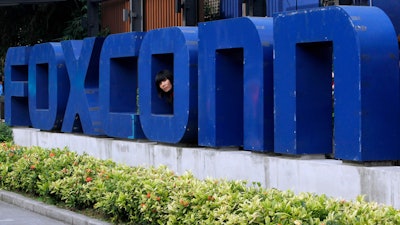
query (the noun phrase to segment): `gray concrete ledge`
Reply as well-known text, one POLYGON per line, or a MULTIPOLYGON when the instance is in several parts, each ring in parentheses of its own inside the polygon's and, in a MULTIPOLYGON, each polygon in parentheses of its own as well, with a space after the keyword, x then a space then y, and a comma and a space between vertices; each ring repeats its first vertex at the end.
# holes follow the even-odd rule
POLYGON ((209 148, 176 146, 146 141, 122 140, 110 138, 103 138, 72 134, 45 132, 29 128, 13 128, 14 138, 15 143, 22 146, 40 146, 46 148, 67 148, 80 154, 86 153, 101 159, 111 159, 116 162, 134 166, 155 166, 166 165, 172 170, 179 174, 190 171, 201 180, 208 177, 241 180, 246 180, 252 182, 259 182, 264 188, 276 188, 282 190, 291 190, 296 193, 307 192, 322 194, 340 199, 352 200, 360 195, 364 195, 366 200, 400 208, 400 166, 382 165, 367 165, 343 162, 339 160, 327 159, 322 156, 289 157, 245 151, 232 148, 213 149, 209 148))
POLYGON ((0 200, 17 206, 50 218, 64 222, 68 224, 75 225, 108 225, 111 224, 77 213, 46 204, 42 202, 36 201, 18 194, 11 192, 0 190, 0 200))

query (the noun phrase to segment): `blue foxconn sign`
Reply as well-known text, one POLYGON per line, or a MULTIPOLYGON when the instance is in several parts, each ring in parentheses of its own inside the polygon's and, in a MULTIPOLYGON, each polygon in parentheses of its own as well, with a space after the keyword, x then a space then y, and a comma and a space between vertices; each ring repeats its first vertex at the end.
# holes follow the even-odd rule
POLYGON ((292 155, 311 154, 333 154, 335 158, 353 161, 400 160, 400 104, 398 41, 392 23, 383 11, 375 7, 363 7, 359 6, 339 7, 334 6, 279 14, 272 18, 245 17, 201 23, 196 27, 172 27, 142 32, 115 34, 107 37, 39 44, 29 47, 13 47, 8 50, 5 69, 6 81, 5 115, 6 123, 12 126, 29 126, 43 130, 130 139, 144 139, 168 143, 190 143, 208 147, 241 146, 244 150, 279 153, 292 155), (158 97, 154 80, 157 72, 166 69, 173 71, 174 92, 172 104, 158 97), (333 72, 335 89, 332 96, 332 76, 333 72))

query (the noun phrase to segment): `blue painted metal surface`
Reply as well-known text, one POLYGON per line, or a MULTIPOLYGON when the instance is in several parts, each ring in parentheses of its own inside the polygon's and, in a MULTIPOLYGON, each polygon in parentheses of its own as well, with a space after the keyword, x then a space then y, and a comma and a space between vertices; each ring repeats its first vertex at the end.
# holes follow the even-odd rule
POLYGON ((104 133, 102 125, 103 118, 101 116, 99 106, 99 61, 100 53, 104 38, 85 38, 84 40, 62 41, 61 43, 66 60, 65 59, 70 82, 70 90, 68 103, 65 112, 65 116, 61 130, 64 132, 73 132, 82 130, 85 134, 92 135, 103 135, 104 133))
POLYGON ((186 142, 197 142, 197 68, 198 34, 197 27, 172 27, 149 31, 145 36, 142 43, 139 55, 139 102, 140 118, 143 131, 149 140, 171 143, 186 142), (174 77, 173 88, 174 88, 173 105, 158 97, 154 81, 156 73, 164 69, 168 69, 173 72, 174 77))
MULTIPOLYGON (((303 1, 295 0, 289 0, 285 1, 279 0, 266 0, 267 10, 267 16, 271 17, 278 13, 283 12, 311 8, 315 8, 320 6, 319 1, 321 0, 301 0, 303 1)), ((362 1, 353 1, 353 4, 358 5, 371 6, 375 6, 383 10, 389 17, 395 28, 395 29, 400 41, 400 0, 364 0, 362 1)))
POLYGON ((271 17, 275 15, 277 13, 296 10, 302 9, 319 7, 320 3, 319 4, 320 0, 284 0, 286 1, 278 0, 266 0, 267 10, 267 16, 271 17))
POLYGON ((400 1, 398 0, 370 0, 372 1, 372 5, 380 8, 387 14, 394 26, 399 39, 400 41, 400 1))
POLYGON ((221 0, 220 3, 220 14, 221 18, 227 19, 228 18, 234 18, 241 17, 242 15, 242 0, 221 0))
POLYGON ((64 56, 60 43, 45 43, 35 45, 30 53, 29 64, 28 93, 30 118, 33 126, 42 130, 60 130, 63 119, 69 91, 68 75, 66 69, 64 56))
POLYGON ((130 33, 126 33, 109 35, 104 41, 100 58, 100 85, 99 89, 100 95, 101 117, 104 118, 104 128, 105 134, 112 137, 136 139, 144 137, 140 122, 138 111, 137 93, 138 87, 138 64, 137 64, 140 46, 145 33, 139 32, 134 32, 130 33), (124 43, 123 47, 119 47, 121 43, 124 43))
POLYGON ((216 147, 221 146, 243 146, 245 150, 272 151, 273 147, 273 88, 272 83, 273 22, 272 18, 257 18, 244 17, 204 23, 199 23, 199 110, 199 145, 216 147))
POLYGON ((375 7, 355 7, 331 7, 302 10, 295 13, 281 14, 275 19, 274 26, 275 55, 274 68, 275 108, 275 153, 302 154, 325 153, 332 148, 331 123, 328 119, 331 115, 330 82, 332 63, 329 59, 333 59, 333 66, 335 74, 334 137, 334 148, 335 158, 354 161, 387 160, 400 159, 399 148, 399 92, 398 51, 396 35, 390 20, 383 11, 375 7), (329 45, 333 46, 333 55, 329 58, 329 45))
POLYGON ((13 126, 32 126, 31 121, 29 113, 28 92, 28 75, 29 55, 32 47, 12 47, 8 49, 6 56, 4 72, 5 72, 5 114, 5 121, 8 125, 13 126))
POLYGON ((199 31, 194 27, 174 27, 150 31, 146 34, 132 33, 111 35, 103 46, 103 39, 89 38, 82 41, 66 41, 61 43, 62 53, 56 43, 38 44, 32 48, 24 47, 10 48, 7 54, 5 72, 6 121, 9 125, 31 126, 42 129, 56 129, 61 123, 60 113, 65 109, 61 130, 65 132, 76 132, 80 129, 85 135, 99 135, 104 134, 124 138, 138 138, 140 125, 149 140, 171 143, 199 141, 198 145, 215 147, 222 146, 243 146, 244 150, 271 151, 287 154, 322 154, 334 152, 335 158, 353 161, 399 160, 400 134, 400 124, 398 46, 395 30, 388 16, 378 7, 319 7, 280 14, 274 21, 270 18, 239 18, 201 23, 199 31), (164 68, 174 72, 174 101, 172 105, 158 97, 154 83, 155 74, 164 68), (335 94, 333 100, 331 94, 331 72, 333 67, 335 74, 335 94), (139 122, 136 104, 136 91, 139 85, 139 122), (61 60, 63 53, 69 78, 62 75, 65 69, 61 60), (65 105, 65 95, 69 99, 65 105))

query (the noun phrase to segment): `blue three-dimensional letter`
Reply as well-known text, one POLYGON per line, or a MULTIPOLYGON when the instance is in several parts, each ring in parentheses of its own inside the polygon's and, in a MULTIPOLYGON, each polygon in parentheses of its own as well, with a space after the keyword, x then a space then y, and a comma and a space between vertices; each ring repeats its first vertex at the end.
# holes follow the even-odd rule
POLYGON ((375 7, 328 7, 301 11, 276 16, 274 24, 275 56, 274 67, 275 107, 275 152, 291 154, 319 154, 332 152, 332 142, 334 142, 335 158, 356 161, 399 159, 399 84, 398 51, 396 35, 392 24, 383 11, 375 7), (332 106, 331 87, 331 73, 334 72, 334 106, 332 106), (334 122, 332 122, 332 108, 334 108, 334 122))
POLYGON ((85 134, 92 135, 99 135, 104 134, 99 105, 99 60, 101 48, 104 40, 103 38, 87 38, 82 41, 65 41, 61 42, 66 59, 65 61, 67 68, 71 86, 63 124, 61 130, 64 132, 73 132, 76 128, 79 132, 80 128, 85 134))
POLYGON ((140 50, 139 59, 139 104, 140 118, 143 130, 146 136, 150 140, 171 143, 177 143, 181 141, 192 142, 197 141, 197 62, 198 34, 197 27, 172 27, 149 31, 145 36, 140 50), (172 71, 174 76, 173 88, 174 92, 173 97, 173 104, 169 103, 162 99, 158 98, 154 80, 156 73, 165 69, 172 71))
POLYGON ((44 43, 35 45, 32 49, 29 60, 29 76, 28 80, 29 106, 30 118, 34 127, 44 130, 58 130, 61 128, 65 110, 69 89, 68 76, 66 70, 64 57, 60 43, 44 43))
POLYGON ((243 146, 245 150, 273 151, 273 92, 272 71, 273 29, 272 18, 237 18, 235 19, 225 20, 203 23, 199 25, 199 127, 199 144, 205 146, 243 146))
POLYGON ((137 139, 144 137, 139 118, 137 97, 138 93, 138 63, 137 65, 139 51, 142 40, 145 33, 137 32, 118 34, 109 35, 104 41, 101 53, 100 62, 100 91, 99 89, 100 97, 101 117, 105 120, 103 123, 105 134, 112 137, 137 139))

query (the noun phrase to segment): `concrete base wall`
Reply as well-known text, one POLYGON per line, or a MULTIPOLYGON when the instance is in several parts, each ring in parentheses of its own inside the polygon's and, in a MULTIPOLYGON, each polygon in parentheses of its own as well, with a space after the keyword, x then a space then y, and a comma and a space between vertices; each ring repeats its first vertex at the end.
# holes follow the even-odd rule
POLYGON ((291 190, 296 193, 309 192, 326 195, 342 199, 353 200, 359 195, 364 195, 367 200, 389 205, 400 208, 400 166, 368 166, 361 164, 346 163, 339 160, 327 159, 323 156, 314 156, 292 157, 244 151, 233 148, 210 149, 212 148, 176 146, 146 141, 121 140, 110 138, 103 138, 86 136, 74 134, 45 132, 29 128, 13 128, 14 138, 15 143, 22 146, 40 146, 46 148, 67 148, 80 154, 86 153, 101 159, 111 159, 116 162, 134 166, 155 166, 166 165, 172 170, 179 174, 190 171, 197 177, 201 179, 209 177, 214 178, 220 178, 260 182, 264 188, 276 188, 282 190, 291 190))

